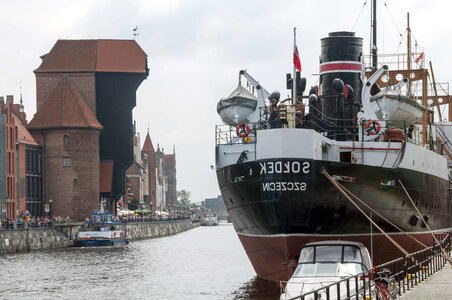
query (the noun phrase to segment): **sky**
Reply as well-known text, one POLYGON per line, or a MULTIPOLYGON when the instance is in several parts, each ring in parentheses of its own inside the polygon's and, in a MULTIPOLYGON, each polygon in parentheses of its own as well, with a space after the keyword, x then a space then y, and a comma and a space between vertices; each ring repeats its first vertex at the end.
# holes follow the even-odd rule
MULTIPOLYGON (((283 98, 290 93, 285 88, 285 74, 292 72, 293 28, 297 27, 297 44, 308 86, 316 85, 320 50, 320 39, 335 31, 353 31, 363 39, 365 55, 369 52, 370 15, 371 0, 318 0, 314 1, 288 0, 141 0, 116 1, 98 0, 41 0, 37 1, 19 0, 0 0, 0 73, 0 96, 12 95, 19 102, 20 89, 29 122, 36 111, 36 89, 34 71, 41 63, 40 56, 49 52, 58 39, 135 39, 148 56, 149 77, 142 83, 137 92, 137 103, 133 115, 143 144, 148 128, 154 147, 158 145, 168 154, 176 150, 177 189, 191 191, 192 203, 220 195, 215 172, 210 166, 215 164, 215 126, 222 123, 216 111, 217 102, 228 95, 237 86, 239 70, 245 69, 269 91, 279 90, 283 98), (138 36, 134 37, 132 29, 138 26, 138 36)), ((452 2, 440 0, 409 0, 378 0, 378 52, 393 53, 406 49, 406 13, 410 13, 411 31, 419 49, 425 49, 425 61, 432 61, 436 80, 440 82, 452 82, 452 46, 452 27, 449 23, 452 2)))

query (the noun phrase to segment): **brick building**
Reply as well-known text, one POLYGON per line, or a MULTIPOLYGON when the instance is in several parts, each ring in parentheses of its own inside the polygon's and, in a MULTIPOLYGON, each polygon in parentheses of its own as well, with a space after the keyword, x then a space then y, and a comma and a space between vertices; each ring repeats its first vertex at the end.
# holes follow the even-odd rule
POLYGON ((26 129, 27 122, 21 99, 20 104, 15 104, 13 96, 9 95, 6 99, 6 104, 3 97, 0 97, 0 219, 14 219, 18 211, 26 209, 30 211, 33 215, 43 215, 43 201, 42 178, 43 174, 42 161, 42 148, 26 129))
POLYGON ((147 203, 150 203, 150 211, 157 211, 156 196, 156 165, 155 150, 150 137, 149 131, 148 130, 141 152, 142 160, 146 165, 147 172, 145 180, 147 189, 145 189, 144 193, 147 199, 147 203))
POLYGON ((133 162, 133 149, 132 110, 136 103, 136 91, 141 82, 148 77, 147 56, 134 40, 58 40, 49 53, 42 56, 42 63, 35 71, 37 88, 36 95, 37 111, 27 128, 43 148, 45 187, 44 191, 45 205, 52 201, 53 215, 68 216, 78 219, 85 219, 92 210, 98 209, 101 196, 107 203, 107 209, 114 210, 117 201, 124 193, 124 172, 133 162))
POLYGON ((175 205, 177 201, 177 191, 176 168, 175 149, 173 146, 173 154, 165 154, 163 149, 159 145, 155 151, 148 131, 141 152, 142 158, 147 168, 147 178, 146 178, 148 190, 145 189, 144 194, 148 193, 149 201, 144 201, 150 204, 150 208, 152 211, 161 210, 166 210, 175 205))

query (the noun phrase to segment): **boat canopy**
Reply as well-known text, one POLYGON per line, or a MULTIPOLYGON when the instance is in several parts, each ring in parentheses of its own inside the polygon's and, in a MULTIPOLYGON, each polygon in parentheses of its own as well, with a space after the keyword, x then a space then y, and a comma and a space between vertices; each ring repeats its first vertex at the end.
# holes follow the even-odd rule
POLYGON ((257 106, 257 98, 250 92, 240 84, 239 84, 235 90, 227 97, 219 101, 217 105, 217 111, 223 121, 227 124, 235 126, 236 125, 249 122, 247 118, 252 112, 254 112, 257 106))

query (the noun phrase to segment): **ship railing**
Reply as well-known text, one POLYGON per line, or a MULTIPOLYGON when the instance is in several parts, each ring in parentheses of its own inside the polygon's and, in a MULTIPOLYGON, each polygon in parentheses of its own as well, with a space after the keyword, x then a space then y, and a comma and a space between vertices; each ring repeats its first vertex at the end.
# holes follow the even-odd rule
MULTIPOLYGON (((319 299, 325 300, 360 299, 379 299, 375 294, 375 274, 382 270, 390 270, 388 277, 391 287, 400 296, 418 285, 442 269, 448 264, 452 264, 450 257, 451 253, 451 240, 450 233, 434 234, 439 243, 434 245, 400 258, 385 263, 373 268, 367 272, 345 278, 337 282, 324 286, 320 288, 294 297, 288 298, 285 300, 296 300, 319 299)), ((287 282, 281 281, 280 285, 281 293, 283 293, 287 282)))
POLYGON ((276 117, 272 119, 271 115, 265 107, 260 107, 260 119, 256 126, 258 130, 278 128, 301 128, 312 129, 323 134, 331 139, 340 140, 351 140, 355 139, 357 132, 357 124, 355 119, 346 119, 334 118, 326 115, 313 106, 307 105, 303 111, 297 111, 297 107, 293 105, 279 105, 276 117))
POLYGON ((439 139, 440 144, 438 146, 438 152, 443 155, 446 155, 451 162, 452 158, 452 144, 451 142, 444 131, 442 127, 444 125, 435 125, 436 132, 439 139))
MULTIPOLYGON (((390 70, 407 70, 409 61, 408 58, 408 53, 391 53, 387 54, 378 54, 378 65, 387 65, 390 70)), ((423 51, 424 50, 411 54, 411 63, 410 70, 420 69, 424 68, 425 59, 420 59, 416 61, 416 60, 423 51)), ((367 69, 372 69, 372 55, 364 55, 365 67, 367 69)))
POLYGON ((252 123, 250 124, 242 124, 248 127, 244 129, 246 133, 249 127, 249 131, 247 134, 240 136, 237 133, 237 127, 228 125, 216 125, 216 145, 230 145, 235 144, 256 143, 256 130, 260 125, 257 123, 252 123))

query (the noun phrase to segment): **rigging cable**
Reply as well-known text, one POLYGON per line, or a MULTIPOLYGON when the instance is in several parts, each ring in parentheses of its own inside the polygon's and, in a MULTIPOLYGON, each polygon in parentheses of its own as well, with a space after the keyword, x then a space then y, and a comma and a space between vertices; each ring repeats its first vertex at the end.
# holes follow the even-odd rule
POLYGON ((396 246, 405 256, 409 256, 413 259, 415 260, 414 257, 410 256, 410 254, 392 238, 367 215, 350 197, 338 184, 328 173, 326 170, 323 170, 322 173, 338 190, 341 194, 342 194, 354 205, 356 209, 364 215, 378 230, 396 246))
POLYGON ((359 13, 351 29, 352 32, 355 27, 363 11, 365 6, 366 6, 367 2, 367 0, 365 0, 360 12, 359 13))
POLYGON ((419 215, 424 224, 435 241, 440 248, 444 258, 449 261, 449 262, 452 266, 452 260, 445 250, 442 246, 441 242, 438 240, 431 230, 429 226, 424 218, 413 201, 402 182, 399 177, 398 181, 402 187, 416 211, 419 215))
POLYGON ((402 229, 396 225, 394 224, 382 215, 368 205, 367 204, 352 193, 346 188, 342 185, 340 183, 336 182, 343 190, 349 194, 355 199, 360 202, 360 203, 385 221, 392 226, 419 244, 425 248, 426 248, 430 247, 426 245, 407 232, 406 232, 402 229))

